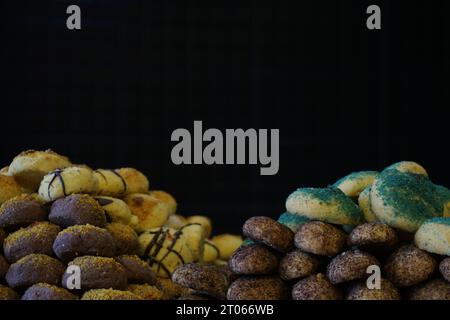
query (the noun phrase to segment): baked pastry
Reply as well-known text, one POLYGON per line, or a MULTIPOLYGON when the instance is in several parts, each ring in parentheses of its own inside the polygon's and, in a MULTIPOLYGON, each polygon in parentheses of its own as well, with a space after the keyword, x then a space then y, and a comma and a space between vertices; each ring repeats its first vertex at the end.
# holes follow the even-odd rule
POLYGON ((312 255, 299 250, 295 250, 290 252, 280 260, 278 271, 281 279, 288 281, 303 278, 315 274, 318 270, 320 266, 320 262, 319 259, 312 255))
POLYGON ((139 220, 136 226, 136 231, 141 232, 146 231, 154 228, 163 226, 166 222, 169 216, 170 212, 169 207, 164 203, 158 199, 152 196, 145 194, 130 194, 125 197, 124 200, 131 210, 134 215, 138 217, 139 220))
MULTIPOLYGON (((168 193, 164 191, 160 190, 154 190, 149 192, 149 196, 150 195, 158 199, 167 205, 169 212, 170 215, 174 215, 176 213, 177 207, 177 203, 174 197, 168 193)), ((195 221, 190 221, 191 223, 195 221)))
POLYGON ((113 257, 115 254, 115 243, 113 238, 109 232, 104 229, 90 225, 76 225, 65 229, 58 234, 53 244, 53 249, 58 258, 64 261, 70 261, 79 256, 94 256, 113 257))
POLYGON ((416 232, 414 241, 417 246, 421 249, 433 253, 450 256, 450 218, 434 218, 425 221, 416 232))
POLYGON ((340 179, 332 185, 337 188, 338 188, 348 196, 354 199, 357 199, 360 193, 365 189, 371 185, 379 173, 375 171, 361 171, 359 172, 355 172, 348 175, 340 179))
POLYGON ((65 289, 57 286, 44 283, 38 283, 28 288, 24 293, 21 300, 79 300, 78 296, 77 296, 65 289))
POLYGON ((211 241, 216 247, 220 253, 220 259, 223 260, 227 261, 229 259, 236 249, 240 247, 243 241, 242 237, 238 235, 228 234, 221 234, 213 237, 212 237, 211 241))
POLYGON ((205 216, 195 215, 194 216, 190 216, 186 217, 187 222, 190 224, 200 224, 203 228, 205 237, 208 238, 211 236, 212 230, 212 224, 211 219, 205 216))
POLYGON ((172 214, 171 216, 170 214, 165 224, 166 227, 175 229, 179 229, 188 223, 185 217, 182 216, 177 214, 172 214))
POLYGON ((434 279, 419 285, 413 288, 410 293, 409 298, 411 300, 450 300, 450 283, 442 279, 434 279))
POLYGON ((281 279, 275 276, 243 276, 234 281, 229 287, 227 293, 227 300, 284 300, 290 295, 287 287, 281 279))
POLYGON ((272 218, 261 216, 249 218, 244 224, 243 229, 243 234, 254 241, 262 243, 278 251, 285 253, 290 251, 293 247, 294 233, 287 227, 272 219, 272 218))
POLYGON ((362 215, 357 205, 338 188, 330 187, 328 188, 301 188, 294 192, 287 198, 286 205, 287 211, 293 213, 315 220, 319 220, 330 223, 342 225, 356 225, 360 223, 362 219, 362 215))
POLYGON ((439 270, 443 277, 449 282, 450 282, 450 258, 448 257, 444 259, 443 259, 440 264, 439 266, 439 270))
POLYGON ((68 158, 58 154, 50 150, 42 151, 29 150, 21 153, 13 159, 13 160, 9 167, 8 175, 12 176, 25 188, 33 191, 37 191, 41 182, 41 181, 46 174, 57 169, 62 169, 70 166, 71 164, 68 158))
POLYGON ((342 294, 337 288, 333 286, 330 282, 323 274, 319 273, 320 274, 312 275, 299 281, 293 286, 292 291, 292 300, 342 300, 342 294))
POLYGON ((194 262, 199 261, 203 256, 204 245, 205 239, 205 231, 204 227, 200 224, 196 223, 189 223, 178 229, 182 232, 193 255, 194 262))
POLYGON ((346 298, 348 300, 400 300, 400 293, 391 282, 386 279, 381 278, 380 284, 380 288, 378 290, 377 288, 369 289, 365 281, 356 283, 351 286, 346 298))
POLYGON ((251 245, 239 248, 231 257, 229 261, 229 267, 233 273, 243 275, 257 275, 270 274, 277 271, 279 260, 278 256, 269 248, 265 246, 257 244, 253 244, 251 245))
POLYGON ((94 198, 104 210, 106 214, 107 221, 112 222, 116 222, 124 224, 129 225, 135 229, 139 221, 139 218, 133 214, 127 204, 123 200, 115 198, 103 196, 98 196, 94 198))
POLYGON ((34 222, 43 221, 47 219, 48 214, 40 202, 36 200, 36 198, 30 195, 22 195, 11 199, 2 204, 0 208, 0 227, 1 227, 7 230, 15 230, 21 227, 25 227, 29 225, 34 222))
POLYGON ((63 169, 58 169, 45 175, 40 184, 38 194, 48 203, 72 194, 96 194, 98 187, 98 182, 94 175, 92 170, 80 167, 70 167, 63 169))
POLYGON ((163 292, 155 286, 147 284, 132 284, 128 285, 127 290, 133 293, 141 298, 141 299, 146 300, 162 300, 163 296, 163 292))
POLYGON ((18 183, 17 183, 13 177, 2 175, 0 175, 0 205, 10 199, 18 196, 22 194, 22 189, 18 183))
POLYGON ((290 229, 295 233, 300 227, 302 225, 311 220, 306 217, 295 214, 288 212, 284 212, 286 213, 281 214, 278 219, 277 221, 283 225, 287 226, 290 229))
POLYGON ((6 286, 0 284, 0 301, 9 300, 17 300, 19 299, 19 295, 12 289, 6 286))
POLYGON ((386 224, 379 222, 368 223, 362 224, 354 228, 348 237, 347 242, 349 246, 356 246, 363 250, 371 252, 386 252, 391 250, 395 247, 398 242, 398 237, 394 229, 386 224))
POLYGON ((144 283, 153 285, 156 284, 156 278, 155 274, 148 264, 142 260, 136 255, 121 255, 116 258, 116 261, 120 263, 125 269, 127 274, 127 278, 129 283, 144 283))
POLYGON ((326 274, 328 278, 332 284, 337 284, 354 280, 367 278, 370 274, 366 273, 369 266, 380 265, 379 261, 373 256, 367 253, 357 250, 351 250, 343 253, 335 257, 330 263, 327 268, 326 274))
POLYGON ((158 277, 156 287, 162 291, 163 295, 160 300, 173 300, 186 295, 189 293, 189 289, 182 286, 178 284, 173 282, 170 278, 166 278, 158 277))
POLYGON ((142 298, 135 294, 129 291, 124 291, 112 289, 94 289, 88 291, 84 293, 81 299, 82 300, 142 300, 142 298))
POLYGON ((332 225, 319 221, 311 221, 301 225, 295 235, 295 246, 305 252, 313 253, 313 254, 325 256, 334 256, 341 252, 345 248, 347 234, 341 230, 332 225))
POLYGON ((106 226, 106 230, 110 233, 114 241, 115 249, 116 247, 115 254, 117 255, 132 254, 130 255, 139 254, 139 241, 137 233, 129 226, 119 223, 111 223, 106 226))
POLYGON ((119 173, 114 170, 104 169, 98 169, 94 171, 93 170, 93 174, 96 179, 98 183, 97 194, 103 196, 120 197, 125 194, 127 189, 127 185, 125 180, 119 173))
POLYGON ((143 193, 147 193, 149 190, 149 182, 146 176, 141 172, 133 168, 122 168, 114 170, 126 181, 126 194, 143 193))
POLYGON ((410 173, 414 174, 421 175, 428 177, 428 174, 424 168, 419 164, 415 162, 411 161, 403 161, 393 164, 386 168, 387 170, 392 169, 396 170, 403 173, 410 173))
POLYGON ((100 227, 104 227, 106 224, 106 218, 104 210, 96 200, 89 195, 81 194, 74 194, 57 200, 52 204, 50 213, 48 217, 50 221, 65 228, 76 225, 80 225, 89 224, 100 227))
POLYGON ((4 241, 4 255, 10 262, 14 262, 30 254, 39 253, 51 256, 53 255, 53 248, 52 250, 53 243, 61 229, 56 225, 45 221, 34 223, 26 228, 23 228, 10 234, 4 241))
POLYGON ((211 240, 205 239, 204 243, 203 256, 201 260, 203 263, 212 262, 220 258, 220 251, 219 249, 211 240))
POLYGON ((374 212, 372 211, 371 207, 370 196, 371 190, 371 186, 369 186, 360 193, 358 199, 358 204, 361 211, 363 215, 365 221, 370 222, 378 221, 378 219, 374 212))

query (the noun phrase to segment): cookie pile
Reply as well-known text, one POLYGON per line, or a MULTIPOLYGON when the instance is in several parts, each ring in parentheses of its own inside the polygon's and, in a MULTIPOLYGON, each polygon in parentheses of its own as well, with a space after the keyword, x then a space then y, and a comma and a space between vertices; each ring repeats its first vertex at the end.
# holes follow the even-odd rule
POLYGON ((73 164, 67 157, 48 151, 27 151, 17 155, 9 166, 0 170, 0 299, 50 300, 66 299, 107 300, 172 299, 184 294, 184 289, 170 280, 174 270, 182 264, 194 262, 224 264, 231 254, 242 242, 241 237, 227 234, 216 236, 210 239, 212 227, 209 218, 202 216, 184 217, 176 214, 177 203, 171 195, 163 191, 149 189, 149 182, 146 176, 135 168, 105 169, 92 170, 88 165, 73 164), (78 272, 79 278, 74 277, 78 272))
POLYGON ((433 184, 422 166, 413 162, 400 162, 387 168, 380 173, 373 171, 358 172, 346 176, 327 188, 301 188, 292 193, 286 200, 286 211, 276 221, 268 217, 253 217, 246 221, 243 227, 243 235, 248 238, 229 260, 229 267, 236 278, 228 288, 227 298, 233 300, 257 299, 332 300, 346 299, 351 300, 450 299, 450 192, 447 188, 433 184))

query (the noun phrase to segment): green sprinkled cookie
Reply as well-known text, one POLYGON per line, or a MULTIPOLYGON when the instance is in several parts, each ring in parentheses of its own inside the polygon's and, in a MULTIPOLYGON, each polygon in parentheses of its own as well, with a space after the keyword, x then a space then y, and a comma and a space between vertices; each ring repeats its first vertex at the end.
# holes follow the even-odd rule
POLYGON ((385 170, 395 169, 394 170, 405 173, 409 173, 421 175, 428 177, 428 174, 426 170, 419 164, 415 162, 411 161, 402 161, 388 166, 385 170))
POLYGON ((310 220, 306 217, 295 214, 288 212, 284 212, 286 213, 281 214, 278 219, 278 222, 286 226, 292 230, 294 232, 296 232, 300 227, 302 225, 310 220))
POLYGON ((436 218, 430 219, 424 222, 417 231, 415 235, 415 242, 418 247, 423 250, 433 253, 450 256, 450 218, 442 218, 436 218))
POLYGON ((374 171, 362 171, 358 172, 354 172, 340 179, 332 185, 332 186, 338 188, 345 193, 348 197, 357 198, 361 192, 373 183, 374 179, 378 176, 378 172, 374 171))
POLYGON ((369 186, 361 192, 358 198, 358 203, 360 210, 361 210, 364 217, 365 221, 370 222, 374 222, 378 220, 378 219, 374 213, 371 208, 370 199, 371 186, 369 186))

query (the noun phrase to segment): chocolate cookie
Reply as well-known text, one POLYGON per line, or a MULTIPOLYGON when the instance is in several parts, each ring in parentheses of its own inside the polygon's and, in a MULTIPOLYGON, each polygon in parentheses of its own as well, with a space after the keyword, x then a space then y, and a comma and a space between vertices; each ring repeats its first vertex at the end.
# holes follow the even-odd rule
POLYGON ((19 299, 19 295, 12 289, 6 286, 4 286, 0 284, 0 301, 5 300, 17 300, 19 299))
POLYGON ((22 258, 10 266, 10 267, 6 275, 6 281, 10 287, 16 289, 16 288, 21 289, 28 287, 41 282, 56 285, 60 284, 61 277, 64 272, 64 265, 59 261, 46 255, 40 254, 31 254, 22 258))
POLYGON ((129 226, 125 225, 121 223, 111 223, 106 226, 106 230, 110 233, 114 241, 116 249, 116 255, 122 255, 129 254, 131 255, 139 253, 139 241, 137 233, 129 226))
POLYGON ((282 300, 287 298, 289 294, 287 287, 281 279, 275 276, 243 276, 233 282, 228 289, 227 294, 227 300, 282 300))
POLYGON ((370 222, 372 223, 367 223, 357 226, 350 234, 347 240, 348 246, 357 246, 363 250, 378 252, 385 252, 394 248, 398 241, 398 238, 395 230, 388 225, 380 222, 370 222))
POLYGON ((379 265, 379 261, 373 256, 367 253, 357 250, 351 250, 343 253, 335 257, 330 263, 327 268, 327 276, 332 284, 337 284, 354 280, 367 278, 370 275, 366 272, 368 267, 374 265, 379 265))
POLYGON ((55 253, 61 260, 66 261, 72 260, 78 256, 96 256, 113 257, 115 254, 115 249, 114 240, 110 233, 104 229, 89 225, 77 225, 68 228, 60 232, 56 238, 53 245, 53 249, 55 253))
POLYGON ((243 235, 257 242, 262 243, 276 250, 284 253, 288 252, 292 249, 294 240, 294 233, 287 227, 272 219, 272 218, 261 216, 256 217, 252 217, 246 221, 243 227, 243 235))
POLYGON ((24 293, 21 299, 24 300, 78 300, 78 297, 67 290, 63 288, 57 286, 51 285, 44 283, 38 283, 28 288, 24 293))
POLYGON ((330 283, 330 281, 323 274, 319 273, 320 274, 313 275, 301 280, 295 284, 292 290, 292 300, 342 300, 342 295, 340 291, 330 283))
POLYGON ((434 279, 418 286, 413 288, 410 293, 409 300, 450 300, 450 283, 442 279, 434 279))
POLYGON ((46 220, 48 215, 46 211, 41 204, 32 196, 19 196, 11 199, 5 202, 0 208, 0 227, 6 230, 15 230, 21 227, 25 227, 29 225, 34 222, 46 220))
POLYGON ((279 273, 280 277, 284 280, 292 280, 306 277, 316 273, 320 265, 319 259, 310 254, 303 252, 299 250, 296 250, 289 253, 281 259, 279 266, 279 273))
POLYGON ((253 244, 248 246, 242 247, 236 251, 231 257, 229 261, 229 265, 232 272, 236 274, 248 275, 269 274, 275 272, 277 269, 279 260, 277 256, 271 249, 259 244, 253 244))
POLYGON ((120 263, 126 270, 128 282, 131 283, 145 283, 153 285, 156 284, 156 278, 155 274, 149 265, 138 257, 137 255, 121 255, 116 258, 116 261, 120 263))
POLYGON ((344 249, 346 241, 346 233, 330 224, 319 221, 310 221, 300 226, 295 235, 295 246, 305 252, 313 253, 313 254, 325 256, 334 256, 344 249))
POLYGON ((349 292, 347 296, 347 300, 400 300, 400 295, 398 290, 394 286, 391 282, 385 279, 381 279, 381 285, 379 289, 374 288, 369 290, 365 281, 356 283, 351 286, 349 292))
POLYGON ((446 259, 442 260, 439 266, 439 270, 443 277, 449 282, 450 282, 450 258, 444 258, 446 259))

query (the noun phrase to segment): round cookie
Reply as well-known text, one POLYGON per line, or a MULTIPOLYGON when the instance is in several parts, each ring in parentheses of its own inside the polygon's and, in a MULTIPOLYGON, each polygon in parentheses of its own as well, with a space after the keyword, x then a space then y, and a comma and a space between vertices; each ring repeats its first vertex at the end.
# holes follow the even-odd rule
POLYGON ((345 232, 327 223, 319 221, 311 221, 302 225, 295 234, 294 242, 295 240, 295 246, 303 251, 323 256, 334 256, 343 250, 345 246, 347 236, 345 232))
POLYGON ((7 261, 4 257, 5 256, 0 255, 0 280, 4 278, 7 273, 8 269, 9 269, 9 265, 7 261))
POLYGON ((18 183, 17 183, 13 177, 2 175, 0 175, 0 205, 10 199, 18 196, 22 194, 22 189, 18 183))
POLYGON ((278 219, 277 221, 283 225, 287 226, 290 229, 295 233, 300 227, 302 225, 311 220, 306 217, 295 214, 288 212, 284 212, 286 213, 281 214, 278 219))
POLYGON ((129 226, 119 223, 111 223, 106 226, 106 229, 111 235, 114 240, 114 244, 116 249, 115 254, 118 255, 131 254, 135 254, 139 253, 139 241, 137 233, 129 226))
POLYGON ((117 263, 118 262, 126 269, 127 277, 129 283, 144 283, 153 285, 156 284, 156 278, 155 274, 148 264, 142 260, 136 255, 121 255, 116 258, 117 263))
POLYGON ((326 273, 328 278, 332 284, 337 284, 354 280, 367 278, 369 275, 367 272, 368 267, 374 265, 379 265, 379 261, 373 256, 364 252, 357 250, 349 250, 335 257, 330 263, 327 267, 326 273))
POLYGON ((85 194, 74 194, 57 200, 52 204, 50 213, 48 218, 52 222, 65 228, 76 225, 80 225, 89 224, 100 227, 104 227, 106 224, 106 218, 104 210, 96 200, 90 196, 85 194))
POLYGON ((382 278, 380 285, 380 289, 372 288, 374 289, 369 289, 365 281, 356 283, 351 286, 346 298, 348 300, 400 300, 400 296, 399 292, 390 281, 382 278))
POLYGON ((428 175, 425 169, 419 164, 415 162, 411 161, 402 161, 391 165, 384 170, 386 170, 393 169, 403 173, 409 173, 413 174, 422 175, 428 177, 428 175))
POLYGON ((211 236, 212 230, 212 224, 211 219, 205 216, 195 215, 194 216, 190 216, 186 217, 187 222, 190 224, 200 224, 203 228, 205 237, 208 238, 211 236))
POLYGON ((446 258, 442 260, 439 266, 439 270, 443 277, 449 282, 450 282, 450 258, 446 258))
POLYGON ((96 179, 98 183, 97 194, 103 196, 119 197, 125 194, 127 187, 125 180, 120 174, 113 170, 102 169, 98 169, 94 171, 93 170, 93 174, 96 179))
POLYGON ((15 177, 19 184, 27 189, 35 191, 39 188, 41 181, 46 174, 57 169, 62 169, 70 166, 71 164, 68 158, 60 155, 50 150, 42 151, 29 150, 21 153, 13 159, 12 163, 9 166, 8 174, 15 177))
POLYGON ((193 254, 182 231, 164 227, 161 227, 144 232, 139 236, 140 248, 140 256, 149 263, 150 266, 157 275, 161 277, 170 278, 174 270, 179 266, 194 261, 193 254))
MULTIPOLYGON (((127 273, 125 268, 119 263, 112 258, 92 256, 84 256, 76 258, 69 263, 69 267, 74 266, 79 267, 81 278, 80 284, 82 290, 99 289, 106 289, 110 288, 115 289, 122 290, 127 287, 127 273)), ((72 283, 69 283, 72 273, 65 271, 62 280, 62 286, 66 288, 72 283)))
POLYGON ((38 283, 28 288, 24 293, 21 300, 78 300, 78 297, 67 290, 63 288, 45 283, 38 283))
POLYGON ((284 283, 280 278, 273 276, 243 276, 234 281, 229 287, 227 293, 227 300, 285 300, 289 295, 288 289, 284 283))
POLYGON ((244 223, 243 230, 243 235, 257 242, 262 243, 278 251, 285 253, 290 251, 293 247, 294 233, 287 227, 272 219, 272 218, 260 216, 250 218, 244 223))
POLYGON ((154 286, 147 284, 132 284, 128 285, 127 290, 133 293, 141 298, 141 299, 146 300, 162 300, 163 296, 163 292, 155 286, 154 286))
POLYGON ((45 175, 39 187, 39 195, 48 203, 72 194, 96 194, 98 187, 98 182, 94 175, 92 170, 90 169, 79 167, 67 167, 69 168, 55 170, 45 175))
POLYGON ((270 249, 262 245, 256 244, 251 245, 239 248, 231 257, 229 261, 229 266, 232 272, 236 274, 247 275, 269 274, 273 273, 277 270, 278 266, 279 260, 276 254, 270 249))
POLYGON ((167 228, 179 229, 188 223, 185 217, 182 216, 177 214, 173 214, 169 216, 164 226, 169 227, 167 228))
POLYGON ((340 291, 330 283, 330 282, 323 274, 319 273, 320 274, 313 275, 299 281, 293 286, 292 293, 292 300, 342 300, 342 295, 340 291))
POLYGON ((444 212, 443 216, 446 217, 450 217, 450 190, 447 188, 443 186, 437 185, 435 185, 436 190, 443 203, 444 207, 444 212))
POLYGON ((126 194, 143 193, 147 193, 149 190, 149 182, 146 176, 141 172, 133 168, 121 168, 114 171, 122 176, 126 183, 126 194))
POLYGON ((415 285, 428 279, 435 271, 437 264, 434 258, 429 254, 412 245, 405 245, 394 252, 388 259, 384 267, 386 277, 397 287, 406 287, 415 285))
POLYGON ((178 267, 173 273, 171 277, 172 281, 180 285, 194 290, 199 293, 204 294, 220 299, 225 299, 228 286, 228 280, 225 274, 217 266, 211 265, 204 265, 196 263, 190 263, 178 267))
POLYGON ((57 257, 64 261, 69 261, 79 256, 94 256, 113 257, 115 254, 115 245, 114 240, 110 233, 104 229, 89 225, 75 225, 77 226, 72 226, 60 232, 57 236, 53 244, 53 249, 57 257))
POLYGON ((199 261, 203 256, 204 245, 205 237, 205 230, 201 224, 195 223, 188 223, 178 230, 182 232, 191 251, 193 255, 194 262, 199 261))
POLYGON ((98 196, 94 198, 104 210, 106 214, 107 221, 112 222, 117 222, 132 226, 135 229, 139 221, 138 217, 132 214, 131 210, 128 206, 123 200, 115 198, 103 196, 98 196))
POLYGON ((356 246, 363 250, 371 252, 384 252, 391 251, 395 247, 398 242, 398 237, 394 229, 386 224, 379 222, 368 223, 362 224, 353 229, 347 239, 348 246, 356 246))
POLYGON ((371 186, 369 186, 361 192, 358 198, 358 204, 361 211, 363 215, 365 221, 369 222, 373 222, 378 221, 377 217, 374 213, 371 208, 370 197, 371 190, 371 186))
POLYGON ((139 296, 129 291, 125 291, 110 289, 94 289, 88 291, 84 293, 81 299, 82 300, 142 300, 139 296))
POLYGON ((31 254, 24 257, 11 265, 6 275, 6 280, 9 286, 14 289, 23 289, 25 288, 41 282, 56 285, 60 284, 61 277, 64 272, 64 265, 59 261, 46 255, 40 254, 31 254))
POLYGON ((11 300, 17 300, 19 299, 19 295, 12 289, 6 286, 0 284, 0 301, 11 300))
POLYGON ((234 252, 236 250, 240 247, 243 241, 242 237, 238 235, 228 234, 222 234, 212 237, 211 241, 216 247, 220 253, 220 259, 225 260, 225 261, 229 259, 234 252))
POLYGON ((362 218, 362 214, 356 204, 339 189, 332 187, 327 188, 304 188, 298 189, 289 196, 286 201, 286 207, 287 211, 307 217, 313 220, 319 220, 333 224, 348 225, 354 225, 359 224, 362 218))
POLYGON ((432 218, 424 222, 417 231, 414 239, 416 246, 423 250, 433 253, 450 256, 450 218, 432 218))
POLYGON ((370 196, 372 210, 379 220, 395 228, 410 232, 415 232, 425 220, 443 215, 444 208, 442 200, 436 191, 436 187, 426 176, 401 172, 392 170, 384 170, 375 181, 372 186, 370 196))
POLYGON ((33 196, 29 195, 23 195, 11 199, 2 204, 0 208, 0 227, 9 230, 14 230, 21 227, 25 227, 29 225, 34 222, 43 221, 47 219, 48 214, 41 204, 33 196))
POLYGON ((450 283, 442 279, 434 279, 418 286, 413 288, 410 293, 409 298, 411 300, 450 300, 450 283))
POLYGON ((361 171, 359 172, 355 172, 348 175, 338 180, 338 181, 332 185, 340 190, 349 197, 357 199, 362 191, 371 185, 379 173, 375 171, 361 171))
MULTIPOLYGON (((149 196, 150 195, 158 199, 167 205, 170 215, 174 215, 176 213, 177 207, 177 203, 174 197, 170 194, 164 191, 160 190, 154 190, 149 192, 149 196)), ((191 221, 192 224, 195 221, 191 221)))
POLYGON ((298 279, 315 274, 320 266, 320 261, 315 257, 307 253, 305 253, 299 250, 294 250, 281 259, 278 270, 281 278, 282 279, 287 281, 290 280, 298 279))
POLYGON ((4 241, 4 255, 10 262, 14 262, 30 254, 37 253, 44 254, 49 256, 53 255, 53 243, 60 231, 60 227, 51 223, 44 221, 46 222, 36 222, 26 228, 23 228, 10 234, 4 241))
POLYGON ((211 241, 207 239, 206 239, 204 243, 203 257, 202 257, 201 261, 206 263, 214 261, 220 258, 220 251, 218 247, 211 241))
POLYGON ((154 228, 163 226, 166 222, 170 214, 169 207, 164 203, 158 199, 152 196, 145 194, 130 194, 125 197, 124 200, 129 207, 134 215, 138 217, 139 220, 136 226, 136 231, 141 232, 146 231, 154 228))

